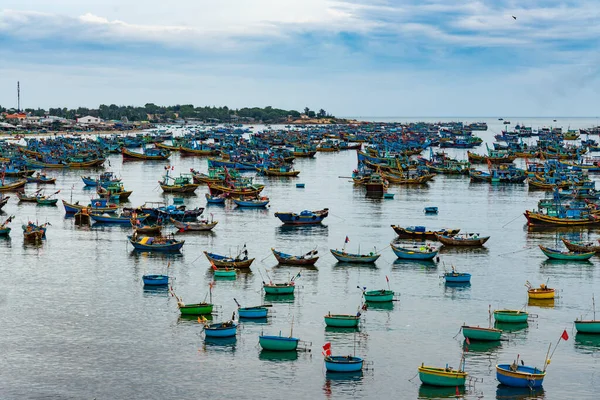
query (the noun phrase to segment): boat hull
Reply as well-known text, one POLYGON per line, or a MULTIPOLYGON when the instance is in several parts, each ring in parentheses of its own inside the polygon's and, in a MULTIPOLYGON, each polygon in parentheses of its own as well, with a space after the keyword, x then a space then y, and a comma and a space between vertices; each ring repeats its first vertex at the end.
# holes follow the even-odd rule
POLYGON ((520 323, 527 322, 528 316, 528 312, 522 312, 510 310, 495 310, 494 313, 494 317, 497 322, 506 323, 520 323))
POLYGON ((326 326, 331 327, 353 328, 358 326, 360 320, 360 316, 348 315, 341 315, 329 314, 324 317, 325 322, 326 326))
POLYGON ((398 247, 392 244, 391 246, 392 250, 396 256, 400 259, 419 260, 430 260, 434 259, 437 255, 439 251, 437 250, 428 251, 424 251, 417 249, 410 249, 406 248, 398 247))
POLYGON ((295 290, 295 286, 293 285, 272 285, 264 284, 263 288, 266 294, 273 295, 280 295, 293 294, 295 290))
POLYGON ((361 357, 343 356, 329 356, 325 358, 325 367, 328 372, 354 372, 361 371, 363 366, 364 361, 361 357))
POLYGON ((528 298, 531 299, 547 300, 554 299, 555 295, 555 290, 553 289, 531 289, 529 290, 528 291, 528 298))
POLYGON ((465 273, 453 273, 452 272, 444 274, 445 282, 452 283, 469 283, 471 278, 471 274, 465 273))
POLYGON ((144 285, 151 286, 164 286, 168 285, 168 276, 164 275, 144 275, 143 278, 144 285))
POLYGON ((187 304, 183 305, 179 305, 179 310, 182 315, 207 315, 212 313, 213 309, 213 304, 187 304))
POLYGON ((295 256, 290 256, 286 254, 279 252, 272 248, 272 251, 279 264, 292 265, 314 265, 319 258, 320 257, 316 256, 309 258, 303 258, 295 256))
POLYGON ((539 245, 541 250, 548 258, 558 260, 570 260, 577 261, 588 260, 596 254, 594 251, 586 253, 562 252, 555 250, 539 245))
POLYGON ((433 386, 450 387, 464 386, 468 374, 460 371, 447 371, 443 368, 437 368, 433 367, 421 366, 418 370, 420 380, 424 384, 433 386))
POLYGON ((502 330, 491 328, 482 328, 478 327, 462 326, 463 337, 470 339, 468 340, 487 341, 496 341, 500 340, 502 334, 502 330))
POLYGON ((389 302, 393 301, 394 296, 394 292, 390 290, 375 290, 371 291, 363 292, 363 295, 366 302, 379 303, 385 302, 389 302))
POLYGON ((293 351, 297 350, 299 339, 295 338, 284 337, 278 336, 259 336, 259 343, 262 349, 272 351, 293 351))
POLYGON ((336 250, 330 249, 330 251, 335 258, 340 262, 355 263, 373 263, 381 256, 378 254, 368 255, 364 255, 350 254, 336 250))
POLYGON ((577 332, 581 333, 585 333, 600 334, 600 321, 588 320, 590 321, 585 321, 581 320, 583 321, 576 321, 574 322, 577 332))
POLYGON ((204 253, 208 260, 215 264, 214 265, 218 267, 237 268, 241 269, 245 268, 249 268, 252 263, 255 259, 253 258, 244 260, 236 261, 226 261, 224 257, 211 253, 204 251, 204 253))
POLYGON ((249 308, 238 308, 238 314, 240 318, 263 318, 267 317, 268 313, 268 309, 265 307, 251 307, 249 308))
POLYGON ((221 327, 222 324, 212 324, 205 327, 204 332, 206 337, 221 338, 231 337, 236 336, 237 330, 237 325, 235 324, 229 327, 221 327))
POLYGON ((510 371, 510 364, 501 364, 496 366, 496 378, 501 384, 512 387, 521 387, 538 388, 542 386, 545 373, 536 368, 527 366, 518 366, 516 371, 510 371))

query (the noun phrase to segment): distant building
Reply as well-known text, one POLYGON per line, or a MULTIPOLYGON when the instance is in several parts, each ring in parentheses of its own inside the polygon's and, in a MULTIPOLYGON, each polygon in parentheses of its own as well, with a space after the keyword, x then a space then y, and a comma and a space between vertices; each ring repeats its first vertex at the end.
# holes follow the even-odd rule
POLYGON ((80 124, 84 125, 89 124, 98 124, 102 122, 103 121, 99 118, 91 116, 84 116, 86 117, 78 118, 77 119, 77 123, 80 124))
POLYGON ((15 113, 13 114, 7 114, 5 117, 6 120, 12 120, 14 121, 25 120, 27 116, 25 113, 15 113))

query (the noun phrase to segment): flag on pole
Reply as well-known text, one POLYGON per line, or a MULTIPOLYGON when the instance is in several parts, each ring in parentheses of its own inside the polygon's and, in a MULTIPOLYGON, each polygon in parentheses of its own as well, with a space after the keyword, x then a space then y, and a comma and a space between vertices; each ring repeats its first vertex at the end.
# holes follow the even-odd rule
POLYGON ((322 354, 325 356, 330 356, 331 354, 331 344, 332 343, 328 342, 323 345, 323 349, 322 354))
POLYGON ((561 336, 562 339, 566 341, 569 339, 569 336, 566 330, 564 330, 561 336))
POLYGON ((346 235, 345 242, 346 243, 350 242, 349 241, 348 235, 347 237, 346 235))
POLYGON ((386 280, 389 284, 389 279, 387 275, 386 276, 386 280))

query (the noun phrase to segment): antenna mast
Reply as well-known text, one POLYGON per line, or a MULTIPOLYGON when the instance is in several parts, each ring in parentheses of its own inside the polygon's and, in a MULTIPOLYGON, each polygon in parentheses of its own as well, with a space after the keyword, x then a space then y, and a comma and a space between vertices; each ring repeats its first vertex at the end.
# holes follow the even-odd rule
POLYGON ((20 83, 18 80, 17 85, 18 102, 18 108, 17 112, 20 113, 21 109, 20 108, 20 83))

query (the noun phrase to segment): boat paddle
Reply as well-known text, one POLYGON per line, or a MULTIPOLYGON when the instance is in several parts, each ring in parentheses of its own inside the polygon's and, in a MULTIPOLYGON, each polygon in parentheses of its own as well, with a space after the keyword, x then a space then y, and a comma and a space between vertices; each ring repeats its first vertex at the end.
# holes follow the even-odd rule
POLYGON ((237 300, 235 299, 237 298, 233 298, 234 302, 237 304, 238 308, 241 308, 241 306, 237 300))

